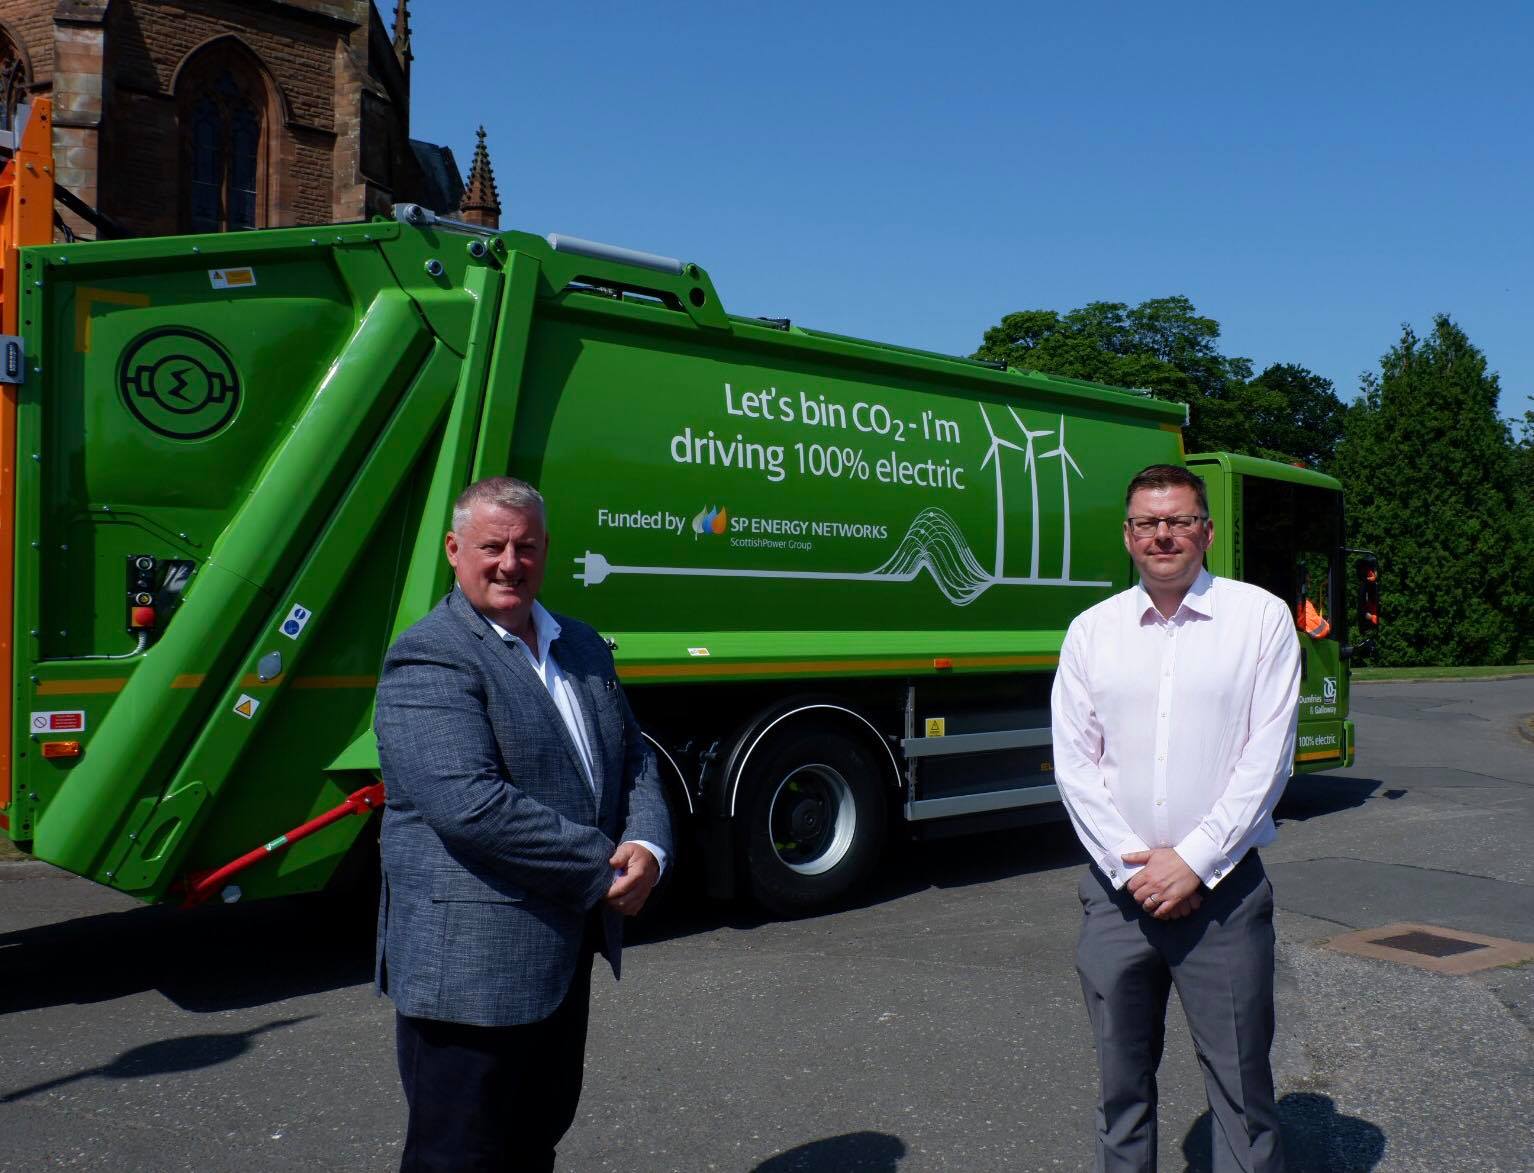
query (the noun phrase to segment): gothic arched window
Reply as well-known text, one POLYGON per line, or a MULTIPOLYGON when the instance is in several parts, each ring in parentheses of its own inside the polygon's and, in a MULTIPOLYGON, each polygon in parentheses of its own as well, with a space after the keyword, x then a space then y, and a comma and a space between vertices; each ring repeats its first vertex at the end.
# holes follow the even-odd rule
POLYGON ((230 42, 221 42, 199 52, 182 70, 176 86, 180 122, 182 169, 182 229, 191 232, 211 232, 257 228, 265 218, 267 90, 249 53, 230 42))
POLYGON ((25 56, 6 31, 0 30, 0 130, 15 130, 17 108, 27 90, 30 80, 30 73, 25 56))

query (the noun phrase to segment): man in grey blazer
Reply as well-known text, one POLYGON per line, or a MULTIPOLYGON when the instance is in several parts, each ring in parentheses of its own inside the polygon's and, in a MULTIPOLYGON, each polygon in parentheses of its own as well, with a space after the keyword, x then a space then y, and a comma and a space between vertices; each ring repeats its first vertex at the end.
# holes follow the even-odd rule
POLYGON ((664 867, 672 833, 654 759, 618 686, 611 651, 590 626, 546 611, 536 600, 547 562, 548 534, 542 497, 523 481, 501 476, 472 484, 457 500, 445 546, 458 586, 390 647, 379 683, 376 725, 387 800, 382 829, 383 881, 375 980, 396 1006, 398 1061, 410 1114, 401 1170, 553 1169, 557 1144, 573 1120, 581 1088, 592 957, 600 951, 619 975, 623 916, 639 912, 664 867))

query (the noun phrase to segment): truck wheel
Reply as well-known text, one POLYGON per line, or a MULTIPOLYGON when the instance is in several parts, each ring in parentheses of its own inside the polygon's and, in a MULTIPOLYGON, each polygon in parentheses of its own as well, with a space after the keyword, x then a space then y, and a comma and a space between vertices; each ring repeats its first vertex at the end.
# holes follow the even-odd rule
POLYGON ((859 742, 831 729, 819 728, 788 735, 767 746, 760 761, 750 763, 743 794, 742 851, 748 885, 754 901, 770 911, 787 916, 808 911, 834 901, 870 876, 880 856, 887 833, 888 818, 883 777, 876 758, 859 742))

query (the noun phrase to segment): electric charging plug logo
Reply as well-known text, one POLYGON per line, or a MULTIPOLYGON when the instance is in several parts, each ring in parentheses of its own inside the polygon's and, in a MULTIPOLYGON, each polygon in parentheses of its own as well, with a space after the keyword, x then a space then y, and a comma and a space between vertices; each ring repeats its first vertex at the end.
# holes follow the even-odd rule
POLYGON ((139 337, 124 352, 119 371, 119 390, 126 407, 140 422, 158 434, 174 439, 193 440, 207 438, 228 425, 238 410, 241 388, 233 362, 220 344, 195 331, 175 327, 153 330, 139 337))

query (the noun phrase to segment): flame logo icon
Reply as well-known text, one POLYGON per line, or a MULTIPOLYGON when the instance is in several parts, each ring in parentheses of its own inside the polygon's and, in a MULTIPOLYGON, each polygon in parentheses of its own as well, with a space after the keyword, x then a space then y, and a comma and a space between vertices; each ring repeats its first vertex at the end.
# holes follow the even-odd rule
POLYGON ((718 535, 724 534, 728 527, 728 516, 727 509, 720 507, 709 507, 698 514, 693 518, 691 524, 695 535, 713 534, 718 535))

